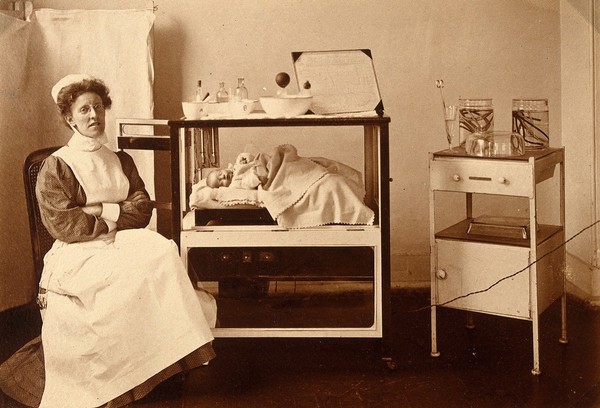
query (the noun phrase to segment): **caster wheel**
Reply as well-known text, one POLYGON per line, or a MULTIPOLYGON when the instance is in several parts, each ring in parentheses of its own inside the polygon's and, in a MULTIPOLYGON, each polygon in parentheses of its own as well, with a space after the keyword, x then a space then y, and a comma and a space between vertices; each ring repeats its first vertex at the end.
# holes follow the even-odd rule
POLYGON ((392 371, 396 370, 397 366, 396 362, 393 359, 389 358, 385 358, 381 359, 385 362, 387 368, 391 371, 392 371))

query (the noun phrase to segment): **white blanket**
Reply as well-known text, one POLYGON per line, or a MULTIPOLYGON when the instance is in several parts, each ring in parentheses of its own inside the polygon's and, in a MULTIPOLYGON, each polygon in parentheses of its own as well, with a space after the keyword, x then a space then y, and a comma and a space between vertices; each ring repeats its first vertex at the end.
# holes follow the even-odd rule
POLYGON ((291 145, 278 146, 268 161, 268 181, 256 190, 248 190, 225 187, 214 189, 209 188, 202 182, 193 186, 190 198, 190 207, 195 209, 210 208, 227 208, 241 204, 266 208, 279 225, 288 228, 305 228, 330 224, 373 225, 374 212, 363 203, 365 193, 361 173, 339 162, 323 158, 303 158, 298 155, 295 147, 291 145))

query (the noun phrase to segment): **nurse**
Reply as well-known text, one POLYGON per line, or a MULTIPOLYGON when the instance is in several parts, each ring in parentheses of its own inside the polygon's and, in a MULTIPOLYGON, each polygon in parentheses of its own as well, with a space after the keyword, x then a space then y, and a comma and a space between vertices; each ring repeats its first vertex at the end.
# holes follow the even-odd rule
POLYGON ((106 147, 105 111, 112 106, 109 90, 102 80, 85 75, 67 75, 53 87, 51 94, 65 123, 73 132, 69 142, 46 159, 39 172, 36 189, 43 223, 56 241, 45 257, 38 302, 43 308, 42 342, 44 355, 45 383, 40 407, 74 407, 123 406, 146 395, 157 384, 176 373, 205 364, 214 357, 211 329, 216 321, 216 306, 211 295, 194 289, 179 256, 175 243, 146 228, 151 216, 152 206, 143 182, 131 157, 123 151, 115 152, 106 147))

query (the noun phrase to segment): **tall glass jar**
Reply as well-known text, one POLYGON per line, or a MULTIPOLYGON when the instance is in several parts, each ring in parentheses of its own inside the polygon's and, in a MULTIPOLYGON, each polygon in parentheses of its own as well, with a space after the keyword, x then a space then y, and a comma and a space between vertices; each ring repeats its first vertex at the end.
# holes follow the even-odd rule
POLYGON ((473 133, 480 133, 494 130, 494 115, 493 102, 492 98, 461 98, 459 101, 459 144, 463 146, 469 135, 473 133))
POLYGON ((548 99, 512 99, 512 131, 518 133, 523 136, 526 149, 541 149, 549 147, 549 120, 548 99))

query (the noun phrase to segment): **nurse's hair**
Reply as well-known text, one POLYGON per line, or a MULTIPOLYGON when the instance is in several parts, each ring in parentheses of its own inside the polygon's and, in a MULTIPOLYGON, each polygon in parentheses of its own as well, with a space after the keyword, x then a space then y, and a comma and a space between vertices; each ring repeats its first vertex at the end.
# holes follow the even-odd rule
POLYGON ((66 118, 71 116, 71 108, 76 99, 81 95, 88 92, 93 92, 100 96, 103 105, 105 109, 111 109, 112 101, 109 95, 109 89, 101 79, 91 77, 89 78, 85 78, 79 81, 71 83, 61 88, 56 97, 56 104, 59 112, 62 117, 65 124, 70 128, 72 128, 67 121, 66 118))

